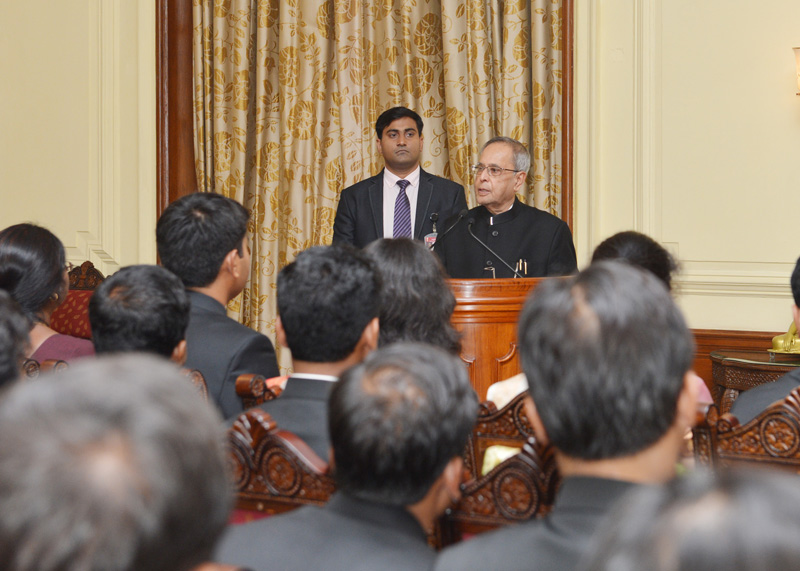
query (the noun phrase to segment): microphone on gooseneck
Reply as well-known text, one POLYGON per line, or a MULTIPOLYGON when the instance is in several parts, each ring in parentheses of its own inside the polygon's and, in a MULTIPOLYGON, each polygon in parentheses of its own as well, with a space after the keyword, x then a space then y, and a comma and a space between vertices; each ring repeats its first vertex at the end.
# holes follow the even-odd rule
POLYGON ((475 235, 472 228, 475 222, 475 218, 470 217, 468 221, 468 231, 471 237, 477 241, 480 244, 510 270, 512 271, 515 277, 522 278, 523 276, 501 257, 475 235))
POLYGON ((444 233, 443 233, 437 237, 436 241, 431 248, 432 251, 438 243, 468 214, 468 209, 462 209, 459 213, 455 221, 446 229, 444 233))

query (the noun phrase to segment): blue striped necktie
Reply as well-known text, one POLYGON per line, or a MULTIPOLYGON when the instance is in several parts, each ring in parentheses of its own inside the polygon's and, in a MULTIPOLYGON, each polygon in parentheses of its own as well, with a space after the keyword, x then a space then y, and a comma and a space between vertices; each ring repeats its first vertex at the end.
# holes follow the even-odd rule
POLYGON ((394 221, 393 238, 412 238, 411 225, 410 203, 406 193, 406 189, 411 183, 406 180, 398 180, 397 185, 401 186, 395 203, 394 216, 394 221))

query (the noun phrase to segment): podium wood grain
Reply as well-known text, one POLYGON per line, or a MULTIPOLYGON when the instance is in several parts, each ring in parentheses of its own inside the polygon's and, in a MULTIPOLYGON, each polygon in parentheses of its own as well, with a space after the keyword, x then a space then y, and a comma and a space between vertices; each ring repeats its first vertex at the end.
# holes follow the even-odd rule
POLYGON ((494 279, 448 280, 458 302, 451 320, 456 329, 462 333, 462 345, 461 358, 468 366, 471 382, 481 400, 485 400, 488 387, 495 382, 508 378, 521 372, 521 365, 517 348, 517 324, 520 312, 528 295, 544 278, 532 279, 494 279))

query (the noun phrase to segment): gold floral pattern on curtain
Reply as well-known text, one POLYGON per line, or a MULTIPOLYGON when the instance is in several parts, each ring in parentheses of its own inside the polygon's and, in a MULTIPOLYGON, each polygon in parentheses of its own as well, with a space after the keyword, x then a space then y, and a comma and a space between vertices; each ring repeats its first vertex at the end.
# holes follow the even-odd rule
POLYGON ((193 0, 196 166, 200 190, 220 193, 242 202, 252 213, 249 231, 253 263, 250 281, 242 297, 228 308, 246 324, 274 337, 276 272, 306 247, 329 243, 340 190, 379 171, 383 164, 375 145, 374 123, 380 113, 391 106, 403 105, 416 110, 425 120, 422 168, 464 184, 470 205, 475 205, 469 170, 484 142, 497 134, 521 139, 532 151, 533 161, 524 200, 559 215, 561 191, 563 31, 563 0, 467 0, 460 2, 428 0, 193 0))

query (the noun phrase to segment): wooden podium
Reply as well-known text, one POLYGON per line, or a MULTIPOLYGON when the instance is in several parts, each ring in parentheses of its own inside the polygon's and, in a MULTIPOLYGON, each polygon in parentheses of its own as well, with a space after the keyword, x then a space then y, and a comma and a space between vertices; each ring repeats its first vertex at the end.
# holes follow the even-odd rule
POLYGON ((485 400, 488 386, 522 372, 517 347, 517 324, 519 315, 528 295, 544 278, 531 279, 456 279, 448 280, 458 302, 451 320, 455 328, 462 333, 462 345, 461 358, 468 366, 471 381, 481 401, 485 400))

